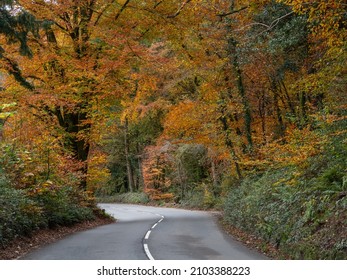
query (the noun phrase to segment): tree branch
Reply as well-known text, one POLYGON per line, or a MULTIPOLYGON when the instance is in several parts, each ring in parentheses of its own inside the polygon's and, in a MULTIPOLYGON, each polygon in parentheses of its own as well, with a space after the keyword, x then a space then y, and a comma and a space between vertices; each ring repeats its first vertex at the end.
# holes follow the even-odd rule
POLYGON ((31 90, 29 91, 33 91, 35 88, 29 81, 28 82, 24 76, 23 76, 19 66, 17 62, 12 60, 9 58, 1 54, 0 55, 0 59, 4 62, 3 65, 4 69, 11 75, 12 75, 19 84, 25 88, 31 90))
POLYGON ((242 11, 250 7, 249 5, 247 6, 242 7, 237 10, 229 11, 231 12, 220 14, 218 14, 216 15, 222 18, 242 11))
POLYGON ((128 48, 129 46, 130 51, 132 52, 134 56, 142 60, 145 60, 137 54, 133 49, 128 40, 126 41, 128 48))
POLYGON ((153 6, 154 10, 155 9, 161 4, 165 1, 163 0, 160 1, 153 6))
POLYGON ((260 22, 254 22, 250 24, 244 26, 238 29, 235 29, 236 32, 244 30, 249 27, 254 26, 261 26, 267 29, 265 29, 265 30, 256 35, 257 36, 261 35, 266 32, 269 31, 279 24, 280 20, 284 18, 289 16, 295 12, 292 11, 272 21, 270 25, 260 22))
POLYGON ((260 25, 267 27, 267 29, 263 31, 256 35, 258 36, 268 31, 269 31, 279 24, 280 20, 282 20, 284 18, 289 16, 295 12, 292 11, 272 21, 271 24, 267 26, 266 24, 258 23, 255 24, 260 25))
POLYGON ((118 19, 127 6, 129 4, 130 0, 126 0, 126 1, 123 5, 119 11, 116 15, 115 17, 115 21, 118 19))
POLYGON ((192 1, 190 0, 186 0, 186 1, 182 3, 180 7, 176 12, 176 13, 172 15, 168 15, 167 18, 173 18, 177 17, 188 3, 192 1))
POLYGON ((100 12, 96 12, 96 11, 94 12, 98 13, 98 15, 94 23, 94 26, 96 26, 100 20, 101 18, 109 7, 116 1, 114 0, 111 1, 105 5, 105 6, 100 12))

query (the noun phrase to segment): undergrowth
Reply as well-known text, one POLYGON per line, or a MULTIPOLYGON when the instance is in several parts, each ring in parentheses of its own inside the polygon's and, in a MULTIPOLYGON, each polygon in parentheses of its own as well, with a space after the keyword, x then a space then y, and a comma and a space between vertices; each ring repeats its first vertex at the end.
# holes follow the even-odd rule
POLYGON ((20 184, 18 178, 23 178, 28 177, 23 168, 24 164, 20 154, 12 150, 10 155, 7 153, 8 147, 4 146, 0 148, 0 247, 6 247, 13 239, 23 236, 31 236, 35 230, 46 228, 54 228, 60 226, 69 226, 84 221, 94 220, 96 216, 102 216, 96 205, 95 201, 90 194, 81 190, 77 187, 72 185, 65 185, 46 180, 42 180, 42 176, 37 172, 30 173, 30 180, 24 181, 20 184))
POLYGON ((228 196, 225 205, 225 221, 249 233, 254 234, 278 248, 283 255, 293 259, 347 259, 347 140, 346 133, 342 128, 347 126, 347 121, 343 120, 335 123, 324 130, 320 136, 333 135, 325 144, 322 153, 308 159, 302 166, 290 164, 278 169, 271 169, 263 173, 245 178, 239 186, 233 187, 228 196))

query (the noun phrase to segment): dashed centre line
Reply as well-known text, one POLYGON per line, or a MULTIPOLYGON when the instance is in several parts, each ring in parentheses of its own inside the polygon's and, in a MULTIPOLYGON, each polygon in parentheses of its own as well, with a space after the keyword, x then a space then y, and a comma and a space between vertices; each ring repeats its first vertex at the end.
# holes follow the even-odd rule
POLYGON ((151 213, 161 217, 160 221, 159 219, 155 224, 154 223, 150 230, 148 230, 144 238, 143 247, 146 255, 149 260, 155 260, 150 251, 148 245, 145 241, 146 240, 148 240, 150 235, 152 231, 157 225, 163 221, 165 217, 162 215, 154 213, 151 213))
POLYGON ((147 244, 143 244, 145 252, 149 260, 155 260, 151 254, 150 252, 147 244))
POLYGON ((145 238, 145 240, 149 239, 149 236, 151 232, 150 230, 146 233, 145 238))

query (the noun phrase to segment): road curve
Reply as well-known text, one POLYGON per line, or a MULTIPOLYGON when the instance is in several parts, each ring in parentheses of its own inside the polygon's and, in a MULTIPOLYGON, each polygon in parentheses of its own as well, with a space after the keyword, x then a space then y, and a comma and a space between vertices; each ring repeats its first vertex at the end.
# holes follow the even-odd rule
POLYGON ((21 259, 50 260, 143 260, 147 259, 168 260, 248 260, 267 259, 264 255, 249 249, 219 229, 215 216, 208 212, 134 205, 120 204, 102 204, 98 205, 117 219, 116 223, 111 224, 74 234, 26 255, 21 259))

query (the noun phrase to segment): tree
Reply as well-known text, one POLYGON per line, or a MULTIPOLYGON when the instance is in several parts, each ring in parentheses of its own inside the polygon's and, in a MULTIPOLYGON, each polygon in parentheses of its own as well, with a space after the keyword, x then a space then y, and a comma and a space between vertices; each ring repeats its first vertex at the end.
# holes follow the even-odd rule
MULTIPOLYGON (((316 109, 321 109, 330 87, 340 85, 344 67, 344 6, 338 1, 325 1, 318 5, 305 6, 303 1, 283 1, 267 0, 254 2, 245 0, 231 1, 134 1, 15 1, 20 12, 33 14, 41 29, 37 32, 26 30, 26 41, 31 48, 32 58, 15 56, 10 57, 19 73, 6 80, 17 79, 26 89, 16 96, 18 103, 36 118, 54 123, 55 130, 66 153, 76 160, 80 167, 80 173, 86 176, 93 156, 111 149, 103 147, 105 138, 115 137, 113 153, 118 153, 111 162, 113 174, 124 188, 131 191, 141 188, 143 160, 147 146, 163 146, 164 141, 203 145, 216 158, 232 162, 232 173, 240 179, 255 167, 260 167, 271 154, 265 155, 264 150, 273 143, 284 145, 290 142, 290 130, 297 129, 305 130, 311 126, 310 118, 316 109), (337 39, 333 45, 328 30, 334 30, 332 37, 337 39), (316 24, 326 25, 324 33, 316 24), (328 62, 334 62, 334 67, 329 66, 328 62), (337 11, 329 12, 335 6, 337 11)), ((13 45, 3 44, 5 53, 13 53, 13 45)), ((87 181, 86 177, 81 185, 85 189, 87 181)), ((20 47, 22 40, 18 38, 17 43, 20 47)))
MULTIPOLYGON (((38 32, 39 24, 35 18, 30 14, 28 12, 21 9, 16 5, 16 1, 12 0, 2 0, 0 3, 0 34, 5 37, 4 44, 19 44, 18 50, 21 55, 32 57, 32 52, 28 44, 28 38, 29 34, 38 37, 38 32)), ((22 72, 17 62, 12 58, 7 55, 5 50, 0 43, 0 67, 5 70, 11 75, 23 86, 32 90, 32 85, 23 77, 22 72)))
MULTIPOLYGON (((172 7, 167 5, 162 9, 161 2, 154 5, 140 1, 30 1, 16 1, 23 10, 31 12, 41 23, 40 38, 30 38, 30 45, 34 51, 32 60, 22 59, 19 68, 25 74, 22 84, 33 93, 28 95, 30 106, 38 108, 44 112, 55 116, 60 126, 64 131, 65 139, 64 144, 76 160, 85 164, 80 171, 86 175, 88 168, 87 162, 90 151, 91 140, 89 136, 95 119, 100 112, 101 107, 133 93, 136 86, 133 82, 131 76, 135 74, 139 66, 148 56, 147 47, 143 42, 147 38, 154 23, 158 23, 158 17, 166 11, 166 19, 172 15, 172 7), (158 16, 153 11, 161 9, 158 16)), ((80 185, 86 188, 86 178, 80 185)), ((177 17, 183 6, 176 13, 172 18, 177 17)))
POLYGON ((335 46, 339 46, 343 45, 346 38, 346 28, 347 24, 346 19, 346 5, 343 0, 336 0, 314 1, 308 5, 305 1, 299 0, 281 0, 278 2, 282 2, 292 7, 294 12, 307 15, 307 19, 312 31, 313 35, 323 39, 330 47, 335 46))

